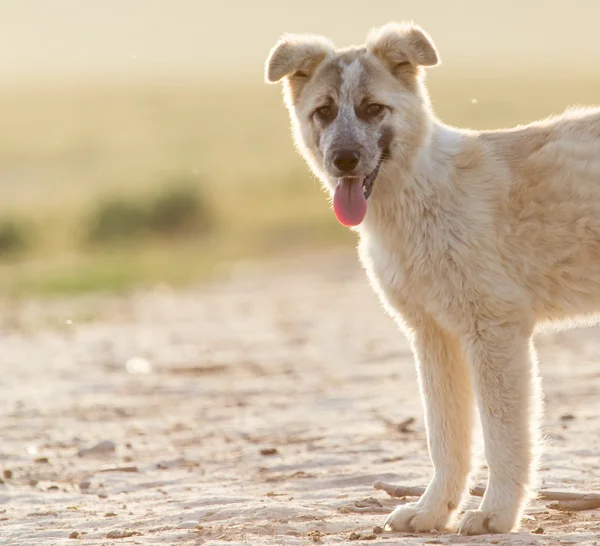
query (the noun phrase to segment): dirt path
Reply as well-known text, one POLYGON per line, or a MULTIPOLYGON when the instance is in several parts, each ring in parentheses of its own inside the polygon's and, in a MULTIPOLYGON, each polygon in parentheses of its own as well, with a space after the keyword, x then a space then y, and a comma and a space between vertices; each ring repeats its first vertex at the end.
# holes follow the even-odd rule
MULTIPOLYGON (((337 256, 271 271, 241 270, 231 282, 185 293, 159 289, 121 298, 92 298, 52 304, 29 304, 2 314, 0 461, 4 484, 0 485, 0 543, 4 545, 74 544, 279 545, 348 543, 352 532, 368 535, 398 502, 371 488, 376 479, 411 485, 426 485, 430 472, 421 410, 409 348, 378 304, 353 256, 337 256), (415 416, 416 422, 402 433, 390 425, 415 416)), ((544 426, 551 442, 544 459, 543 486, 551 488, 600 490, 600 329, 552 334, 538 341, 547 402, 544 426)), ((466 538, 451 534, 411 536, 386 533, 365 544, 600 544, 599 511, 561 513, 536 503, 518 535, 466 538), (543 534, 530 533, 541 526, 543 534)))

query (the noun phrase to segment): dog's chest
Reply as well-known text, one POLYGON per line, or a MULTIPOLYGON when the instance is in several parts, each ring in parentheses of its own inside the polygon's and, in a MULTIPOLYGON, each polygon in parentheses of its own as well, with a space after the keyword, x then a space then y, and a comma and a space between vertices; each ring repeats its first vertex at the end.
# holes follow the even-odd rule
POLYGON ((370 280, 376 280, 377 284, 387 292, 391 292, 399 294, 403 292, 408 280, 409 284, 411 279, 406 276, 403 252, 398 249, 391 250, 386 246, 373 239, 366 242, 362 243, 359 247, 359 254, 362 262, 369 276, 370 280))
POLYGON ((361 241, 359 248, 359 255, 367 273, 372 285, 386 303, 397 309, 402 302, 429 299, 431 292, 431 270, 428 266, 430 261, 429 256, 421 256, 420 264, 417 264, 414 256, 406 250, 405 246, 398 240, 394 245, 373 237, 361 241))
POLYGON ((452 255, 433 243, 437 236, 433 231, 430 238, 413 231, 409 242, 401 235, 389 240, 382 237, 370 235, 362 238, 359 247, 359 254, 372 286, 386 308, 393 315, 406 318, 406 313, 411 313, 417 309, 434 317, 442 323, 452 323, 461 307, 461 293, 460 286, 464 284, 456 272, 452 255))

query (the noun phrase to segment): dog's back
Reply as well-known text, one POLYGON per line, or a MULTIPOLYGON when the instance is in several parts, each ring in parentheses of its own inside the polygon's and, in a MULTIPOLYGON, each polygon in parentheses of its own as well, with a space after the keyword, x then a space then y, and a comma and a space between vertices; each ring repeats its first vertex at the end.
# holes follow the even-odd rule
POLYGON ((564 319, 573 315, 594 312, 600 308, 600 109, 573 109, 562 115, 514 129, 482 132, 479 137, 488 153, 499 160, 509 173, 505 198, 500 210, 498 230, 506 239, 505 251, 509 253, 516 278, 522 281, 531 297, 538 320, 564 319))

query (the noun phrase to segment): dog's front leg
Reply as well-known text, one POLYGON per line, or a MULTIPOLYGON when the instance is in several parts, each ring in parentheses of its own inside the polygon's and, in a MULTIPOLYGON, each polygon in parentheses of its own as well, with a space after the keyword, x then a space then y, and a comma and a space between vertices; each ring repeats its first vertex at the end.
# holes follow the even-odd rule
POLYGON ((430 455, 434 468, 433 478, 419 502, 399 506, 388 517, 385 526, 393 530, 427 532, 433 529, 442 530, 448 526, 457 510, 466 491, 471 462, 471 443, 474 407, 474 403, 468 365, 459 341, 443 330, 431 319, 422 319, 411 323, 414 331, 413 350, 417 363, 419 382, 425 412, 427 435, 430 455))
POLYGON ((528 493, 533 484, 535 474, 539 385, 534 349, 531 339, 532 329, 521 321, 514 324, 506 323, 481 329, 467 341, 469 359, 471 363, 479 406, 485 445, 485 453, 489 469, 488 486, 479 510, 467 511, 459 525, 459 533, 468 535, 509 532, 517 528, 528 493))

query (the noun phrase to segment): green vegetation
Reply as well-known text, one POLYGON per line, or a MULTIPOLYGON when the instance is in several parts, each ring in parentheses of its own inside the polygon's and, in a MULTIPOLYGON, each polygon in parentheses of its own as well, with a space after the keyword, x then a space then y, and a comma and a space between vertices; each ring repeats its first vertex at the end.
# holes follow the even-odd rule
POLYGON ((147 217, 149 230, 158 235, 169 237, 190 236, 206 234, 213 228, 215 219, 211 204, 202 192, 199 184, 184 180, 174 180, 173 183, 169 183, 166 188, 153 203, 147 217))
POLYGON ((89 230, 85 238, 89 244, 117 244, 137 239, 147 232, 147 215, 144 209, 137 204, 123 199, 112 199, 101 204, 93 214, 89 230))
POLYGON ((199 187, 175 181, 174 185, 168 184, 152 202, 147 204, 138 200, 116 197, 100 203, 92 213, 85 239, 90 246, 125 245, 133 242, 141 243, 143 238, 162 237, 169 238, 201 236, 206 235, 213 226, 214 214, 211 206, 203 196, 199 187))
MULTIPOLYGON (((142 284, 168 283, 175 285, 221 276, 239 260, 272 257, 321 247, 354 245, 354 236, 336 223, 325 195, 293 148, 279 89, 273 86, 232 86, 212 89, 194 85, 141 85, 87 89, 0 90, 0 293, 18 295, 127 289, 142 284)), ((569 104, 593 104, 600 92, 600 78, 564 74, 516 74, 462 76, 444 67, 431 71, 430 90, 436 113, 447 123, 476 128, 508 127, 562 111, 569 104)))
POLYGON ((13 258, 21 254, 29 247, 31 242, 29 226, 23 221, 12 219, 4 219, 0 221, 0 257, 5 257, 13 258))

